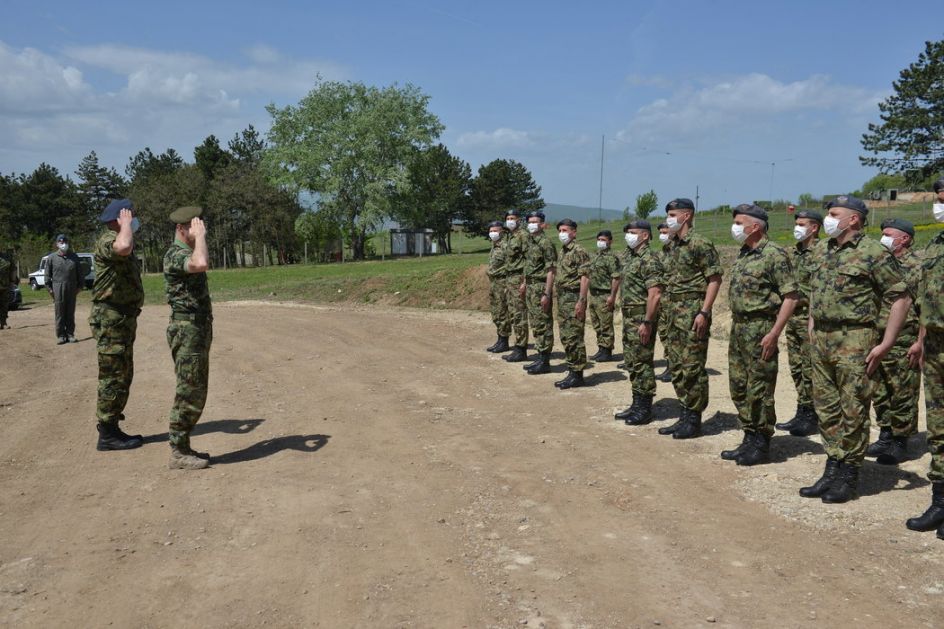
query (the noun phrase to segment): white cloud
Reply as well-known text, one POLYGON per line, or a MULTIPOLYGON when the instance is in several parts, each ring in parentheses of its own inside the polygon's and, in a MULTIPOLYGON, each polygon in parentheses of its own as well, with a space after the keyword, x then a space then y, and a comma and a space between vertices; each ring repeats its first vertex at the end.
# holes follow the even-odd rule
POLYGON ((0 41, 0 113, 11 114, 58 110, 73 110, 86 107, 92 95, 92 88, 84 81, 82 72, 74 66, 62 64, 52 57, 30 47, 16 51, 0 41))
POLYGON ((529 132, 508 128, 499 128, 492 131, 479 131, 462 133, 457 140, 459 146, 465 148, 485 148, 492 149, 515 148, 524 148, 534 145, 534 140, 529 132))

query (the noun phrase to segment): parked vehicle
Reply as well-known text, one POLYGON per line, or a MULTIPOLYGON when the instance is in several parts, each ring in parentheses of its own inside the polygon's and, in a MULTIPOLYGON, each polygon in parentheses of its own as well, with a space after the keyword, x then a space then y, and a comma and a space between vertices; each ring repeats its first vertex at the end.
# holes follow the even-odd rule
POLYGON ((17 310, 21 306, 22 302, 22 295, 19 286, 10 286, 10 298, 8 308, 10 310, 17 310))
MULTIPOLYGON (((90 253, 77 253, 84 273, 84 281, 86 289, 91 289, 93 285, 95 278, 94 256, 90 253)), ((49 256, 54 254, 49 254, 41 259, 38 270, 29 274, 29 284, 31 289, 35 291, 45 287, 45 279, 44 275, 47 262, 49 256)))

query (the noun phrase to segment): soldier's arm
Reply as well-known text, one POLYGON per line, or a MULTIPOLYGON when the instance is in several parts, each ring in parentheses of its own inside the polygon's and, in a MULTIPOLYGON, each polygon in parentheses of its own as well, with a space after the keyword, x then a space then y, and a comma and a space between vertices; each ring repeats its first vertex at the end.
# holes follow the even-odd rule
POLYGON ((47 289, 50 290, 52 289, 51 283, 52 267, 54 260, 54 255, 50 254, 47 258, 46 264, 44 270, 44 284, 47 289))
POLYGON ((926 332, 925 325, 920 325, 919 332, 917 340, 909 349, 907 354, 910 366, 915 369, 919 368, 923 368, 924 362, 924 353, 923 348, 926 332))
POLYGON ((866 359, 868 376, 874 373, 882 359, 886 356, 894 344, 911 307, 912 300, 909 294, 903 292, 893 303, 891 307, 884 337, 880 343, 872 349, 866 359))
POLYGON ((206 239, 206 232, 205 225, 199 217, 191 219, 190 232, 195 238, 195 245, 192 253, 186 264, 186 271, 191 274, 207 272, 209 263, 206 239))

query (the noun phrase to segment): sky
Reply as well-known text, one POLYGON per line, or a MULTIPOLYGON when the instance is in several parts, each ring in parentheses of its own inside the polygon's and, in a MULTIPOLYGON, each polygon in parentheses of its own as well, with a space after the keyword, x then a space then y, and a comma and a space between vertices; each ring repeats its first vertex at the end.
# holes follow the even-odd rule
POLYGON ((389 0, 385 2, 179 1, 147 2, 100 0, 95 3, 4 0, 0 27, 0 173, 28 172, 44 161, 69 175, 92 149, 104 164, 122 172, 130 157, 146 146, 158 153, 172 147, 192 162, 193 149, 212 133, 224 143, 250 124, 264 132, 270 127, 266 104, 295 105, 316 83, 317 77, 375 85, 414 84, 430 97, 430 109, 446 125, 440 141, 474 168, 497 158, 517 159, 531 170, 547 202, 592 207, 599 206, 602 156, 602 207, 621 209, 652 188, 663 204, 675 197, 699 197, 699 208, 771 198, 795 200, 801 193, 832 194, 855 190, 877 171, 859 165, 860 139, 901 70, 916 60, 926 41, 942 39, 939 2, 915 0, 893 4, 870 1, 666 1, 574 2, 389 0))

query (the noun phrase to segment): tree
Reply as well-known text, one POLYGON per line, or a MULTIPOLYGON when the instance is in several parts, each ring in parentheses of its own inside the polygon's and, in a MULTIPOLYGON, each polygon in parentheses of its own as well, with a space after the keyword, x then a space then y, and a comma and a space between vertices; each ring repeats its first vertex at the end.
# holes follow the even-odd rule
POLYGON ((657 209, 658 203, 658 198, 653 189, 637 196, 635 202, 635 215, 640 219, 646 219, 657 209))
POLYGON ((416 152, 408 168, 408 189, 399 197, 392 215, 402 224, 415 229, 431 228, 442 252, 451 253, 451 235, 453 222, 460 217, 467 206, 472 185, 471 167, 465 161, 452 155, 445 146, 439 144, 428 149, 416 152))
POLYGON ((462 221, 468 232, 486 236, 488 222, 501 219, 508 210, 514 209, 524 212, 540 209, 546 205, 541 195, 541 187, 536 184, 529 170, 522 164, 513 160, 497 159, 480 167, 477 175, 472 184, 470 201, 462 215, 462 221))
POLYGON ((99 160, 95 151, 91 151, 88 155, 83 158, 75 172, 78 180, 78 189, 81 200, 80 216, 77 216, 73 230, 73 239, 79 234, 85 234, 88 238, 92 237, 99 227, 97 217, 110 200, 122 197, 128 184, 114 168, 106 168, 100 165, 99 160))
POLYGON ((798 202, 800 208, 814 208, 820 205, 820 201, 815 198, 811 193, 803 193, 799 195, 798 202))
POLYGON ((877 167, 884 173, 903 173, 911 183, 920 181, 944 170, 944 41, 928 42, 916 62, 900 72, 899 80, 892 82, 894 93, 879 104, 881 124, 870 123, 866 134, 861 137, 862 147, 873 155, 858 158, 864 165, 877 167))
POLYGON ((255 129, 253 125, 249 125, 245 130, 235 135, 233 139, 228 143, 229 152, 235 161, 255 167, 259 166, 262 162, 266 148, 266 144, 264 140, 255 129))
POLYGON ((341 234, 336 223, 325 213, 321 212, 305 211, 295 219, 295 234, 300 240, 308 245, 308 250, 312 257, 322 262, 328 262, 332 254, 340 249, 341 243, 341 234))
POLYGON ((194 149, 194 155, 195 163, 207 181, 211 181, 217 172, 229 164, 231 157, 226 151, 221 148, 218 139, 212 134, 206 138, 202 144, 194 149))
POLYGON ((374 230, 391 211, 395 195, 404 191, 407 185, 407 166, 415 151, 426 148, 438 137, 443 128, 438 118, 427 110, 429 98, 413 85, 379 88, 367 86, 362 83, 321 81, 296 105, 280 109, 271 104, 267 108, 273 123, 269 133, 270 148, 266 151, 265 162, 275 182, 296 189, 304 189, 321 194, 321 211, 329 211, 344 227, 350 240, 354 259, 364 259, 368 233, 374 230))

